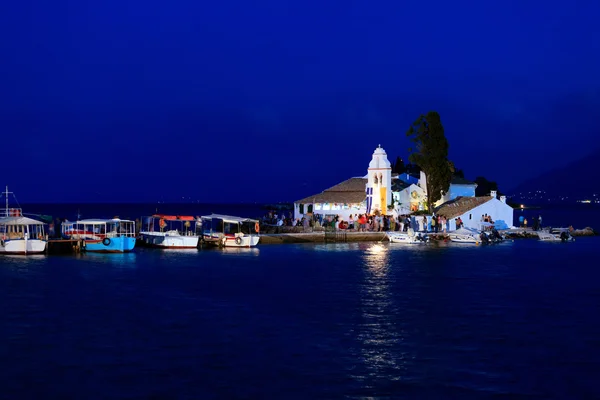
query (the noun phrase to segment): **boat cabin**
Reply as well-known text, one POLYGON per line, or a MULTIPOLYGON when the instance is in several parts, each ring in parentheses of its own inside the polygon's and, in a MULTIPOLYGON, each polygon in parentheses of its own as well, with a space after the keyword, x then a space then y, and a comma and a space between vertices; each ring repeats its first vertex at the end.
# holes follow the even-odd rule
POLYGON ((61 228, 63 237, 73 239, 101 240, 105 238, 112 238, 122 236, 131 237, 135 237, 135 222, 130 220, 123 220, 116 218, 107 220, 101 219, 91 219, 72 222, 66 221, 62 223, 61 228))
POLYGON ((200 224, 198 219, 192 216, 157 214, 145 217, 142 218, 142 231, 147 232, 169 232, 173 234, 184 236, 196 236, 200 234, 199 229, 200 224))
POLYGON ((249 236, 254 235, 258 235, 259 231, 259 221, 255 219, 216 214, 212 214, 208 216, 202 216, 202 231, 204 239, 217 238, 224 236, 233 237, 240 234, 249 236))
POLYGON ((19 216, 6 216, 6 211, 4 213, 5 216, 0 217, 0 238, 3 240, 30 239, 34 239, 47 240, 43 222, 22 216, 19 208, 19 216))

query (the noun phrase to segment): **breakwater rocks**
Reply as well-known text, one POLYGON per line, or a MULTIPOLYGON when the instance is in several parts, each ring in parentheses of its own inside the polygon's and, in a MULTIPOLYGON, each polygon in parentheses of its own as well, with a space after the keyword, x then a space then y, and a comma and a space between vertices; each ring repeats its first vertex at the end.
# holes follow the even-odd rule
POLYGON ((367 242, 388 241, 385 232, 349 232, 341 231, 329 232, 321 231, 319 232, 295 233, 261 234, 260 244, 272 244, 295 243, 307 243, 352 242, 367 242))
POLYGON ((595 236, 599 234, 590 227, 587 227, 583 229, 576 229, 571 232, 571 235, 575 237, 576 236, 595 236))
MULTIPOLYGON (((359 232, 337 231, 322 231, 304 232, 295 232, 275 233, 261 234, 260 244, 310 243, 326 243, 349 242, 375 242, 388 241, 387 237, 385 232, 359 232)), ((538 232, 530 229, 513 229, 502 232, 506 238, 515 239, 539 239, 538 232)), ((576 229, 571 232, 572 236, 594 236, 598 234, 591 228, 587 227, 583 229, 576 229)), ((447 233, 427 233, 431 241, 448 241, 449 237, 447 233)))

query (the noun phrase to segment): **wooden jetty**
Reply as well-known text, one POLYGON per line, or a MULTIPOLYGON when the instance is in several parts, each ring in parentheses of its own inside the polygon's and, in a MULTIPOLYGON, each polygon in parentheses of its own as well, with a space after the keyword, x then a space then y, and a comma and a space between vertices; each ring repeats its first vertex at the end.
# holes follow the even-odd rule
POLYGON ((49 239, 47 243, 46 250, 46 254, 64 254, 77 253, 81 252, 82 248, 82 239, 49 239))

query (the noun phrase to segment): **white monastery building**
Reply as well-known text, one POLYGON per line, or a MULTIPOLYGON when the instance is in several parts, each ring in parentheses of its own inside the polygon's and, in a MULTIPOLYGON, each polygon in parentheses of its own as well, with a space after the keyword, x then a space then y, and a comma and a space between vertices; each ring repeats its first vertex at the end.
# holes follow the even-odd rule
POLYGON ((455 220, 460 217, 465 227, 477 229, 481 229, 482 223, 482 217, 485 215, 491 216, 497 229, 507 229, 513 227, 513 208, 506 203, 506 196, 501 196, 498 200, 496 191, 492 191, 490 196, 472 197, 458 197, 436 208, 436 213, 446 216, 450 223, 449 230, 456 230, 455 220))
POLYGON ((392 183, 391 164, 388 159, 385 150, 379 145, 375 150, 368 168, 366 188, 366 212, 369 213, 377 210, 386 215, 388 212, 388 205, 392 205, 392 183))
MULTIPOLYGON (((392 176, 391 164, 384 149, 379 145, 375 150, 364 177, 353 177, 321 192, 294 202, 294 219, 315 214, 338 216, 343 220, 348 220, 350 215, 369 214, 377 212, 395 217, 426 209, 427 199, 426 176, 422 171, 418 179, 407 174, 392 176)), ((455 230, 455 219, 460 217, 466 227, 481 229, 482 215, 490 215, 495 222, 498 230, 513 227, 513 208, 506 204, 506 196, 501 196, 499 200, 494 190, 489 196, 475 197, 476 184, 460 177, 453 177, 448 191, 435 205, 434 214, 444 215, 449 222, 449 230, 455 230)))

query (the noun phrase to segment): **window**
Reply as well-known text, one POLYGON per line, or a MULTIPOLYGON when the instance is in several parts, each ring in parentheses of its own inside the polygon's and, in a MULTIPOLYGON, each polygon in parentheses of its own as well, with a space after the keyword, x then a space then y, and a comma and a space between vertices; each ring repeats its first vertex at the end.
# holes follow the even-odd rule
POLYGON ((473 219, 472 218, 472 214, 469 214, 469 220, 473 219))

